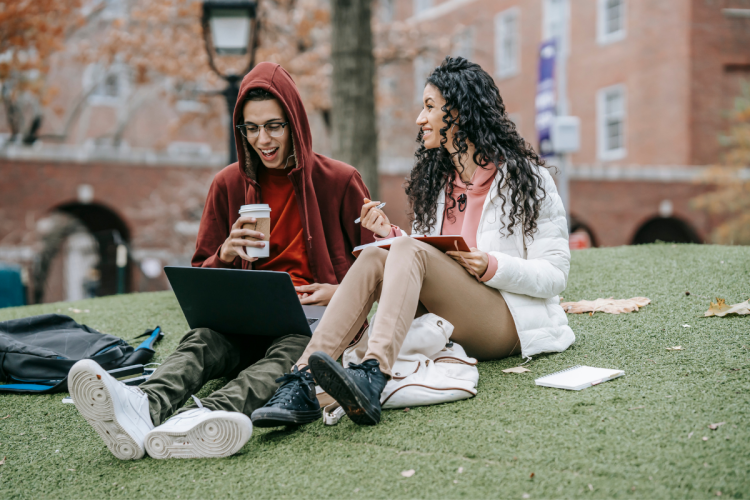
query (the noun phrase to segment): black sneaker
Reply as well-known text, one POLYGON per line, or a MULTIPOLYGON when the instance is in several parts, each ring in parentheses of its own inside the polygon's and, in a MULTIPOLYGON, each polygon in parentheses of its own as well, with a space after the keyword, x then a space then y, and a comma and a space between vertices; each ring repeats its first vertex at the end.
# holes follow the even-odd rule
POLYGON ((375 425, 380 421, 381 409, 380 396, 387 382, 379 367, 379 362, 375 360, 367 360, 360 364, 350 363, 348 368, 344 368, 328 355, 322 352, 316 352, 309 357, 309 365, 318 384, 334 399, 339 403, 351 420, 360 425, 375 425))
POLYGON ((321 418, 322 414, 316 395, 315 383, 308 366, 299 371, 296 366, 292 368, 292 373, 286 374, 275 381, 283 383, 266 405, 254 411, 251 416, 253 425, 259 427, 273 427, 289 425, 300 425, 310 423, 321 418))

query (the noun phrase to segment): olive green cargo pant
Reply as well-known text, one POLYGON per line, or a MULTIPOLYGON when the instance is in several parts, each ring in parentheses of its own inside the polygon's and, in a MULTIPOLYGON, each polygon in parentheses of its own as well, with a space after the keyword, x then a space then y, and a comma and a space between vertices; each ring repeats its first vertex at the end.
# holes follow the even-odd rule
POLYGON ((291 370, 292 366, 302 354, 311 338, 303 335, 289 335, 282 337, 224 335, 206 328, 189 331, 181 340, 176 350, 160 365, 151 378, 139 387, 148 395, 151 418, 155 426, 162 424, 171 414, 194 408, 194 403, 187 407, 182 408, 185 402, 211 380, 223 377, 231 379, 224 387, 201 399, 203 406, 212 410, 240 412, 250 416, 253 411, 262 406, 272 397, 279 385, 275 380, 291 370))

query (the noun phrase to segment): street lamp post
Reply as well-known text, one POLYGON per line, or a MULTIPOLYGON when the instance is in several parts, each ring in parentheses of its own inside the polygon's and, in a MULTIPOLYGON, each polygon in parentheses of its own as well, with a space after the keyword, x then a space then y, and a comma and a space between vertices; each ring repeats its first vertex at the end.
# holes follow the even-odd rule
POLYGON ((233 115, 239 92, 239 86, 243 76, 254 66, 255 51, 257 32, 257 22, 256 13, 257 3, 253 0, 204 0, 203 4, 202 23, 204 42, 210 66, 215 73, 228 83, 227 87, 219 93, 225 97, 227 105, 229 121, 229 163, 237 162, 237 154, 235 142, 233 115), (248 65, 241 74, 224 74, 218 69, 214 58, 214 54, 219 55, 242 56, 249 54, 248 65))

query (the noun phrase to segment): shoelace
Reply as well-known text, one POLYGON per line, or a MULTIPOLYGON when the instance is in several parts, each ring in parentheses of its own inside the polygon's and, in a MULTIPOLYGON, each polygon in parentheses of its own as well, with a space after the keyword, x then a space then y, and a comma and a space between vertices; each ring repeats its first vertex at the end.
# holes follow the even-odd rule
MULTIPOLYGON (((309 365, 300 370, 299 371, 295 367, 293 372, 285 374, 281 377, 277 378, 275 381, 282 384, 268 403, 268 405, 279 402, 292 402, 292 393, 300 394, 298 390, 300 384, 307 383, 307 379, 304 374, 310 370, 309 365)), ((302 394, 305 400, 312 401, 306 391, 303 391, 302 394)))
POLYGON ((368 373, 372 371, 372 368, 364 365, 364 363, 358 364, 349 362, 348 369, 352 370, 354 375, 370 380, 368 373))

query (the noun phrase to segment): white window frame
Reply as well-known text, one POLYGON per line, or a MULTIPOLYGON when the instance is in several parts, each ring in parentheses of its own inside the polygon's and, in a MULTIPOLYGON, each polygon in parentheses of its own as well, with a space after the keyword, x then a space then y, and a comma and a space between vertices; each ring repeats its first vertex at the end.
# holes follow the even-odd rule
POLYGON ((495 76, 499 79, 509 78, 518 75, 521 70, 521 66, 520 9, 517 7, 512 7, 496 14, 494 20, 494 29, 495 41, 494 45, 495 65, 495 76), (503 45, 509 35, 514 45, 512 49, 513 54, 510 61, 505 61, 503 45), (513 33, 506 33, 507 19, 514 19, 513 33))
POLYGON ((617 42, 626 38, 627 34, 627 0, 621 0, 620 9, 621 9, 620 16, 622 21, 621 28, 615 32, 607 33, 607 4, 608 0, 597 0, 597 42, 601 45, 605 45, 617 42))
POLYGON ((433 0, 412 0, 413 4, 413 16, 417 16, 430 9, 434 6, 433 0))
POLYGON ((619 160, 625 158, 627 154, 627 94, 625 85, 618 84, 600 89, 597 93, 597 147, 599 159, 604 161, 619 160), (613 92, 620 92, 622 97, 622 108, 619 114, 622 125, 622 135, 621 148, 607 150, 607 126, 609 119, 612 115, 606 115, 606 97, 613 92))
POLYGON ((432 57, 425 55, 414 57, 413 64, 414 86, 414 102, 422 107, 423 102, 423 97, 426 80, 435 67, 434 60, 432 57))
POLYGON ((109 106, 119 107, 127 98, 131 90, 130 74, 127 65, 116 63, 107 68, 97 63, 92 63, 85 68, 83 74, 83 85, 85 90, 95 86, 87 99, 88 103, 92 105, 109 106), (105 79, 110 76, 117 77, 118 94, 114 96, 107 95, 101 91, 106 84, 105 79))
POLYGON ((473 60, 475 50, 476 28, 473 26, 469 26, 459 31, 453 38, 453 56, 458 57, 459 56, 471 61, 473 60))

